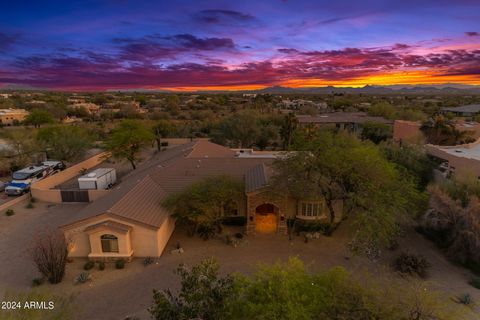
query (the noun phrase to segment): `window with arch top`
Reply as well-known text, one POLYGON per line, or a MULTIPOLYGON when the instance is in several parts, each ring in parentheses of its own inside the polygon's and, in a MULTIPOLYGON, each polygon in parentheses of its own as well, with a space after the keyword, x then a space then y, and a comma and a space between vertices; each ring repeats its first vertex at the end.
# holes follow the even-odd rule
POLYGON ((102 252, 108 252, 117 253, 119 252, 118 243, 118 239, 116 236, 109 234, 105 234, 101 236, 101 240, 102 252))

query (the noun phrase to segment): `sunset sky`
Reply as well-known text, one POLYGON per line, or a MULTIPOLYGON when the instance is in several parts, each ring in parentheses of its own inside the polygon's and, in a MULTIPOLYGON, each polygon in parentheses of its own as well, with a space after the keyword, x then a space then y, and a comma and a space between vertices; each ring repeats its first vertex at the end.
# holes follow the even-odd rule
POLYGON ((197 0, 145 1, 141 0, 69 1, 3 1, 0 13, 0 87, 27 87, 63 90, 156 89, 194 90, 201 89, 252 89, 278 85, 293 87, 342 86, 449 83, 480 84, 480 0, 409 0, 395 1, 365 0, 331 1, 273 0, 237 1, 197 0))

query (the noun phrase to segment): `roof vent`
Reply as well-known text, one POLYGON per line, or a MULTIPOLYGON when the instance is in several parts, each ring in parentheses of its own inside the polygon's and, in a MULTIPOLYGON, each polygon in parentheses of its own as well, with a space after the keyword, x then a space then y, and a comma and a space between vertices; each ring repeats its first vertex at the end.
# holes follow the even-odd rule
POLYGON ((96 175, 96 173, 94 172, 90 172, 92 173, 87 174, 87 177, 95 177, 96 175))

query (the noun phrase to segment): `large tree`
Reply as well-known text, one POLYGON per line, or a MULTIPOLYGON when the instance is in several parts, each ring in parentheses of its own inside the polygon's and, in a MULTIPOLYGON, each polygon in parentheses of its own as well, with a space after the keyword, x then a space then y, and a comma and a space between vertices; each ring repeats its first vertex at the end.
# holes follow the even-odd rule
POLYGON ((112 132, 105 142, 105 146, 106 150, 110 151, 114 157, 128 161, 131 165, 133 169, 136 169, 136 164, 140 157, 140 153, 149 143, 153 141, 154 137, 153 133, 139 121, 133 120, 123 120, 112 132))
POLYGON ((283 148, 284 150, 288 150, 291 146, 294 133, 298 125, 298 121, 294 113, 292 112, 291 112, 286 115, 285 116, 282 124, 280 130, 280 134, 282 138, 283 142, 283 148))
POLYGON ((335 201, 343 201, 343 218, 353 217, 356 229, 355 244, 354 248, 363 249, 365 244, 376 248, 382 245, 388 245, 394 238, 398 230, 397 223, 403 218, 418 211, 423 198, 416 187, 415 180, 405 172, 400 172, 395 164, 387 160, 376 145, 372 143, 360 141, 355 137, 344 132, 336 133, 324 130, 318 130, 313 134, 308 132, 309 140, 299 133, 296 138, 296 148, 297 152, 288 154, 274 163, 277 174, 273 179, 272 187, 282 192, 288 190, 290 194, 298 200, 307 199, 316 199, 324 201, 328 212, 329 232, 333 231, 337 225, 336 221, 339 214, 334 207, 335 201))
POLYGON ((469 143, 475 141, 470 132, 462 130, 457 129, 454 122, 448 119, 441 115, 435 117, 430 119, 422 125, 421 130, 425 134, 427 142, 432 144, 441 145, 453 145, 469 143))
POLYGON ((18 170, 32 163, 32 159, 35 154, 41 150, 35 138, 35 131, 28 129, 14 129, 10 130, 6 130, 3 137, 7 143, 6 148, 0 150, 0 169, 13 171, 18 170))
POLYGON ((159 120, 153 127, 152 129, 155 136, 155 140, 157 145, 157 150, 161 152, 161 139, 169 137, 175 133, 176 129, 175 125, 172 121, 166 120, 159 120))
MULTIPOLYGON (((227 176, 217 176, 204 179, 191 185, 181 192, 170 196, 161 204, 170 210, 179 223, 189 226, 191 234, 195 233, 199 227, 208 230, 221 232, 221 222, 226 213, 225 211, 232 207, 242 195, 243 189, 243 184, 242 182, 227 176)), ((211 233, 203 233, 204 238, 208 238, 211 233)))
POLYGON ((223 319, 224 312, 223 308, 225 303, 230 297, 233 292, 233 278, 230 276, 220 277, 218 263, 212 259, 208 259, 191 268, 185 265, 180 265, 177 270, 177 274, 181 277, 181 287, 180 291, 176 296, 171 290, 158 291, 154 289, 154 302, 149 311, 154 319, 163 320, 186 320, 193 319, 212 320, 223 319))
POLYGON ((262 265, 250 276, 238 275, 221 277, 218 272, 219 268, 217 263, 211 259, 203 261, 191 269, 182 264, 178 271, 181 277, 181 289, 175 294, 169 290, 155 291, 153 304, 149 310, 154 319, 175 320, 201 319, 206 320, 221 320, 225 319, 238 320, 248 319, 265 320, 370 320, 374 319, 389 320, 444 320, 463 319, 466 309, 456 308, 449 299, 431 290, 427 290, 422 282, 390 281, 387 287, 365 275, 361 281, 340 267, 312 274, 298 258, 292 258, 286 263, 277 263, 273 265, 262 265))
POLYGON ((255 142, 260 134, 260 127, 258 124, 258 114, 251 111, 244 111, 224 119, 220 124, 217 131, 217 140, 223 143, 227 143, 234 147, 244 148, 247 147, 251 147, 255 142))
POLYGON ((49 112, 45 110, 39 109, 33 109, 25 119, 25 123, 31 125, 38 129, 41 125, 46 124, 53 123, 54 121, 53 115, 49 112))
POLYGON ((44 147, 49 157, 59 160, 72 161, 83 157, 87 149, 91 146, 92 138, 86 130, 81 127, 69 126, 53 126, 51 127, 41 128, 38 132, 37 139, 44 147))

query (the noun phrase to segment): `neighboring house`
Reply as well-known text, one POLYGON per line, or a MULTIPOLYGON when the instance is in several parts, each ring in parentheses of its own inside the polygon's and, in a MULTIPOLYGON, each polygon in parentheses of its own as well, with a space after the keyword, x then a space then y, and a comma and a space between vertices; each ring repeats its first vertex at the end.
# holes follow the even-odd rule
MULTIPOLYGON (((426 138, 424 133, 421 131, 422 123, 419 121, 395 120, 393 128, 393 138, 395 142, 402 143, 408 143, 421 144, 425 143, 426 138)), ((463 121, 458 119, 453 122, 456 129, 462 132, 468 132, 469 136, 475 139, 480 138, 480 123, 469 121, 463 121)))
POLYGON ((29 113, 26 110, 22 109, 0 109, 0 124, 2 125, 6 125, 8 126, 16 124, 25 120, 29 113))
MULTIPOLYGON (((92 103, 83 102, 79 102, 69 106, 69 108, 73 109, 78 108, 84 108, 90 114, 95 114, 99 112, 100 108, 100 106, 96 104, 92 103)), ((81 101, 80 99, 79 101, 81 101)))
POLYGON ((393 141, 400 143, 406 143, 423 144, 425 140, 425 136, 421 130, 422 122, 418 121, 395 120, 393 127, 393 141))
POLYGON ((475 142, 470 144, 454 146, 446 146, 426 145, 425 147, 427 152, 431 157, 436 158, 439 162, 443 162, 439 168, 443 172, 446 177, 448 177, 454 174, 465 176, 476 177, 480 179, 480 139, 475 142))
MULTIPOLYGON (((287 194, 273 196, 266 188, 269 184, 274 173, 271 166, 276 156, 273 152, 269 157, 266 153, 244 152, 232 150, 205 140, 200 140, 166 150, 155 163, 141 166, 127 177, 107 195, 90 204, 72 217, 72 221, 62 227, 67 239, 72 241, 70 257, 87 257, 91 259, 110 259, 153 256, 161 255, 175 227, 175 221, 161 204, 168 195, 180 192, 190 185, 208 177, 226 175, 243 180, 245 184, 245 194, 237 200, 237 207, 230 211, 230 216, 242 216, 246 218, 246 233, 262 232, 287 233, 287 219, 298 218, 305 220, 323 221, 327 218, 326 209, 322 201, 301 201, 293 199, 287 194)), ((341 201, 334 203, 340 220, 342 207, 341 201)))
POLYGON ((457 107, 445 107, 440 110, 444 113, 452 113, 457 116, 464 117, 473 117, 478 114, 480 114, 480 104, 470 104, 472 105, 468 105, 457 107))
POLYGON ((317 109, 327 109, 328 107, 327 103, 325 102, 315 102, 310 100, 298 99, 291 100, 287 99, 281 101, 281 106, 282 106, 287 109, 293 110, 294 109, 299 109, 303 107, 313 107, 317 109))
POLYGON ((331 113, 326 113, 315 116, 303 115, 297 115, 298 124, 301 126, 305 126, 312 125, 316 127, 333 127, 339 129, 345 129, 354 132, 360 131, 363 124, 368 123, 381 123, 391 125, 393 122, 382 117, 369 116, 363 112, 333 112, 331 113))

